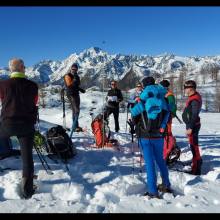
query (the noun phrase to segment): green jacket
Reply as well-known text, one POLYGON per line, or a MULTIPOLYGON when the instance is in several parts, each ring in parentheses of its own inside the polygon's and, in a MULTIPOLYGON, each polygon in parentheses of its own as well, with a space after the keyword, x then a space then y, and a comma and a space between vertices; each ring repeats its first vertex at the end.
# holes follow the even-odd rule
POLYGON ((168 91, 165 97, 167 98, 169 106, 174 117, 175 114, 176 115, 177 108, 176 103, 175 97, 171 90, 168 90, 168 91))

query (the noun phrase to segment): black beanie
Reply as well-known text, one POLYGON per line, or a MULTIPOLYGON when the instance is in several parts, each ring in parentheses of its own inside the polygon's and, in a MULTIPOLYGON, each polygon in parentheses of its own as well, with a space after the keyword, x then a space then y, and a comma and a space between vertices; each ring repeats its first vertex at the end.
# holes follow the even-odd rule
POLYGON ((77 63, 73 63, 71 67, 74 67, 78 69, 78 64, 77 63))
POLYGON ((162 86, 168 88, 170 85, 169 81, 167 80, 162 80, 160 83, 162 86))
POLYGON ((189 80, 185 82, 184 85, 185 86, 190 86, 195 89, 196 89, 197 86, 195 81, 193 80, 189 80))
POLYGON ((149 86, 150 85, 154 85, 155 83, 155 79, 154 78, 150 76, 151 77, 145 77, 142 81, 143 87, 149 86))

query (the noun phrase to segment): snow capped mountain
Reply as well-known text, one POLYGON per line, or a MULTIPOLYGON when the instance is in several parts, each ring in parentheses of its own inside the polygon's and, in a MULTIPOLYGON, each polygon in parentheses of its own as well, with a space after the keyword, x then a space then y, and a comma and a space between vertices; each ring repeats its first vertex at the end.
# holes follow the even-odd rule
MULTIPOLYGON (((58 85, 63 83, 63 77, 69 70, 73 63, 77 63, 79 66, 79 73, 81 77, 83 87, 88 88, 92 86, 96 86, 101 87, 104 76, 108 83, 111 78, 120 81, 124 84, 129 83, 125 80, 128 78, 132 78, 133 80, 130 85, 130 88, 134 87, 136 81, 141 79, 144 76, 152 75, 159 79, 172 76, 179 77, 182 71, 187 72, 187 79, 196 79, 200 85, 202 81, 202 73, 207 72, 207 82, 212 82, 214 77, 210 77, 208 73, 220 69, 220 56, 192 57, 182 57, 167 53, 156 56, 141 55, 139 56, 136 55, 110 54, 97 47, 92 47, 85 50, 78 54, 74 53, 62 61, 44 60, 31 67, 27 68, 27 74, 29 78, 39 83, 45 83, 58 85), (133 77, 129 76, 130 73, 133 77)), ((4 69, 0 71, 0 77, 6 74, 8 70, 4 69)))
POLYGON ((27 68, 26 71, 27 74, 31 79, 40 83, 46 83, 50 81, 50 75, 58 69, 61 63, 60 61, 44 60, 36 64, 32 67, 27 68))

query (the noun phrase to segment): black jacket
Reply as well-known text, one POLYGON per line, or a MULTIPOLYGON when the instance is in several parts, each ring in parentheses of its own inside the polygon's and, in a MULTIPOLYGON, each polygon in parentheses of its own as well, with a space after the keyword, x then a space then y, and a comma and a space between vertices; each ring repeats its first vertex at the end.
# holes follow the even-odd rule
POLYGON ((79 96, 79 91, 81 90, 79 86, 80 86, 80 78, 78 74, 76 73, 73 74, 69 73, 65 75, 68 75, 72 80, 72 84, 69 86, 66 85, 65 80, 64 81, 66 89, 67 95, 68 96, 79 96))
POLYGON ((202 100, 200 95, 197 91, 196 93, 192 95, 189 97, 188 98, 186 102, 186 106, 183 112, 182 117, 183 120, 186 125, 186 129, 192 129, 200 126, 200 119, 199 114, 201 110, 202 102, 202 100))
POLYGON ((115 89, 111 89, 108 91, 106 99, 107 103, 107 107, 114 108, 119 108, 119 104, 123 99, 123 97, 120 89, 116 88, 115 89), (115 96, 117 97, 117 101, 108 101, 108 97, 112 97, 115 96))
POLYGON ((143 112, 143 117, 140 115, 132 118, 133 122, 136 126, 135 127, 135 132, 138 138, 159 138, 164 137, 165 133, 161 133, 160 130, 162 123, 168 119, 168 116, 166 120, 166 114, 168 114, 168 112, 164 110, 161 110, 163 111, 159 114, 158 115, 156 119, 152 120, 148 120, 146 112, 143 112), (144 127, 143 118, 144 118, 146 126, 147 126, 146 129, 144 127))
POLYGON ((8 124, 6 123, 13 124, 19 122, 30 124, 34 124, 36 123, 37 115, 37 108, 36 106, 38 98, 38 88, 37 84, 25 78, 11 78, 7 80, 0 81, 0 97, 2 102, 2 106, 0 119, 0 123, 8 124))

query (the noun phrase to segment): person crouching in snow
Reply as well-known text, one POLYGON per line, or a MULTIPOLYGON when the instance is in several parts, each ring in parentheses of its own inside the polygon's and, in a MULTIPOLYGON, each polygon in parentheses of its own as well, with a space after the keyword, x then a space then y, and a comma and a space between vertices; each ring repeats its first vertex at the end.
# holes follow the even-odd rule
POLYGON ((160 198, 158 191, 171 193, 172 191, 170 187, 171 185, 169 179, 168 169, 165 161, 163 157, 164 136, 164 132, 168 121, 169 115, 168 106, 164 98, 166 91, 161 85, 156 85, 153 77, 147 77, 142 80, 144 89, 140 96, 140 102, 135 105, 131 110, 132 119, 135 125, 135 130, 138 140, 143 151, 147 174, 147 179, 148 191, 143 195, 153 198, 160 198), (155 160, 159 168, 162 180, 162 184, 157 185, 157 178, 155 164, 155 160))

